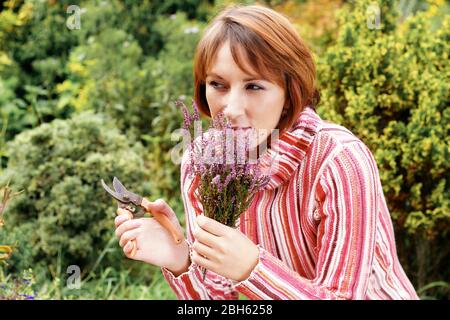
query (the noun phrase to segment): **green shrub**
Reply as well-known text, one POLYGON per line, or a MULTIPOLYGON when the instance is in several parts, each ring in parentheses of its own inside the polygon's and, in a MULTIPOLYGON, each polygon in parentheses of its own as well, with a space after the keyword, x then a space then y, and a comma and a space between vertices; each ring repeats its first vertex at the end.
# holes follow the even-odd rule
MULTIPOLYGON (((54 270, 59 267, 67 268, 68 265, 77 265, 85 271, 93 263, 108 241, 114 234, 114 217, 117 206, 115 202, 102 188, 100 182, 102 178, 110 182, 113 176, 119 177, 125 185, 135 192, 145 195, 149 189, 148 177, 143 160, 143 147, 120 134, 112 121, 105 116, 86 111, 70 120, 56 120, 20 134, 8 145, 8 155, 10 159, 7 169, 0 177, 0 182, 10 179, 15 188, 25 191, 13 199, 7 209, 8 224, 24 228, 24 223, 28 224, 28 243, 32 245, 34 262, 46 263, 54 270)), ((111 255, 111 260, 105 259, 105 263, 116 265, 124 259, 119 249, 116 255, 111 255)))
POLYGON ((155 22, 155 29, 167 39, 157 59, 148 60, 144 65, 143 69, 151 73, 154 80, 154 86, 151 91, 155 102, 151 105, 155 115, 152 120, 150 130, 143 132, 142 137, 150 151, 147 158, 153 180, 158 182, 153 190, 152 198, 164 198, 179 216, 180 220, 184 221, 184 211, 180 191, 180 165, 172 161, 172 149, 179 141, 171 134, 182 126, 183 118, 181 110, 173 102, 181 96, 185 96, 186 103, 190 105, 193 89, 193 57, 198 40, 204 27, 203 23, 187 21, 185 13, 178 13, 169 19, 162 17, 155 22))
POLYGON ((24 270, 20 277, 14 277, 10 275, 6 275, 1 268, 0 271, 0 300, 35 300, 37 293, 36 289, 34 289, 35 281, 32 269, 24 270))
MULTIPOLYGON (((5 230, 4 213, 6 207, 11 199, 21 193, 19 192, 12 192, 8 185, 0 187, 0 300, 34 300, 36 293, 33 289, 34 281, 34 276, 31 268, 19 268, 19 270, 23 270, 19 276, 12 274, 8 274, 4 271, 13 264, 16 268, 18 267, 11 258, 18 250, 22 249, 22 245, 18 243, 17 239, 5 230)), ((18 275, 21 272, 17 272, 18 275)))
POLYGON ((165 44, 165 36, 153 26, 159 18, 167 19, 178 11, 189 19, 197 18, 204 20, 211 1, 200 0, 184 1, 175 0, 167 1, 89 1, 31 1, 8 1, 0 4, 0 129, 7 123, 6 140, 11 140, 16 134, 53 120, 69 118, 78 108, 85 109, 95 107, 97 111, 105 110, 116 116, 119 128, 125 131, 148 131, 153 114, 149 112, 150 104, 156 102, 149 97, 153 82, 150 76, 151 69, 142 70, 145 58, 156 57, 165 44), (69 30, 66 25, 67 19, 74 14, 67 13, 67 6, 77 4, 81 10, 80 29, 69 30), (83 63, 86 59, 95 64, 86 66, 87 70, 83 69, 83 63), (78 72, 85 70, 80 80, 78 72), (78 104, 74 104, 74 98, 78 99, 78 104))
POLYGON ((380 28, 369 28, 367 21, 370 17, 367 12, 371 1, 356 1, 353 10, 344 9, 339 16, 341 25, 336 45, 330 47, 320 59, 318 68, 322 98, 322 102, 318 110, 323 117, 343 125, 348 128, 366 143, 373 152, 377 162, 387 203, 395 223, 399 253, 404 266, 418 288, 436 280, 449 280, 450 273, 444 262, 449 260, 448 239, 450 228, 449 156, 450 150, 449 122, 450 118, 448 77, 450 73, 448 54, 450 50, 450 16, 439 17, 439 10, 420 12, 403 20, 399 19, 395 1, 384 1, 380 4, 381 20, 380 28))

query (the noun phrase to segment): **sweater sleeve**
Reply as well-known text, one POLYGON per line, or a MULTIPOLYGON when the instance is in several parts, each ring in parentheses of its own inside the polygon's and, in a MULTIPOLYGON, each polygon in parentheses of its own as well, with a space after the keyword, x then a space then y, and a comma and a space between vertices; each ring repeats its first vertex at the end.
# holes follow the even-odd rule
MULTIPOLYGON (((175 276, 169 269, 162 267, 161 269, 164 277, 176 295, 180 300, 237 300, 240 294, 234 289, 232 281, 211 271, 207 271, 206 276, 204 281, 202 272, 198 265, 191 261, 191 263, 187 271, 177 276, 175 276)), ((195 184, 197 180, 189 176, 186 171, 186 167, 188 152, 185 152, 181 164, 181 190, 185 213, 186 225, 186 233, 187 237, 186 241, 189 247, 189 252, 192 253, 192 245, 194 241, 193 232, 196 224, 195 219, 196 215, 201 213, 201 205, 193 193, 196 188, 195 184)))
POLYGON ((368 286, 374 252, 376 228, 376 218, 381 185, 376 163, 370 151, 361 141, 345 146, 327 161, 317 184, 316 193, 319 205, 320 221, 317 227, 317 257, 315 278, 309 279, 301 276, 272 254, 259 246, 260 253, 259 260, 249 277, 240 283, 235 283, 237 290, 252 299, 288 299, 303 300, 326 299, 363 299, 368 286))

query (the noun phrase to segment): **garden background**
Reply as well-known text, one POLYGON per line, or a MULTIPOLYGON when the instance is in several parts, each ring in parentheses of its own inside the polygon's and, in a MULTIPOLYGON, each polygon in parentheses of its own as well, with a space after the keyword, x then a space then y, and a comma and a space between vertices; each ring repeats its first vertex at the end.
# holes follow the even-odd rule
MULTIPOLYGON (((114 233, 115 203, 100 186, 99 181, 117 176, 131 189, 152 199, 163 198, 171 205, 184 225, 184 213, 180 194, 179 165, 172 163, 170 150, 180 141, 171 136, 182 124, 182 115, 173 102, 180 97, 189 105, 193 92, 193 53, 202 32, 213 16, 232 1, 173 0, 155 1, 78 1, 11 0, 0 3, 0 187, 4 187, 0 197, 0 267, 0 299, 176 299, 158 268, 124 258, 114 233)), ((450 252, 449 139, 450 120, 449 97, 450 7, 447 1, 352 1, 334 0, 292 1, 259 1, 286 15, 314 51, 318 67, 318 80, 322 100, 317 110, 321 118, 346 126, 370 147, 377 161, 384 191, 395 227, 398 254, 404 268, 422 299, 448 299, 450 295, 450 252)), ((259 3, 254 1, 240 1, 246 4, 259 3)))

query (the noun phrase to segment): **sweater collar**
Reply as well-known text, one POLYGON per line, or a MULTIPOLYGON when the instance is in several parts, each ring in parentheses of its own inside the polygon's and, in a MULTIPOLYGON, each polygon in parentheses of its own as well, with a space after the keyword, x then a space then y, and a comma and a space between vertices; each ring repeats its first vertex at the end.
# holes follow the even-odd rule
POLYGON ((300 114, 290 129, 279 136, 266 151, 261 157, 261 161, 260 166, 262 173, 270 176, 269 183, 261 190, 271 190, 276 188, 289 180, 293 173, 297 168, 305 156, 316 134, 320 129, 322 120, 316 112, 311 106, 307 106, 300 114))

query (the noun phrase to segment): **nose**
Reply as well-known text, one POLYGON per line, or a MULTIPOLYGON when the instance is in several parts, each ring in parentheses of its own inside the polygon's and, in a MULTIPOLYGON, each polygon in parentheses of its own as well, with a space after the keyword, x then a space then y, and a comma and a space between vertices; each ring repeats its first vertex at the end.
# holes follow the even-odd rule
POLYGON ((243 97, 236 93, 230 93, 230 94, 227 100, 224 108, 223 111, 224 114, 229 120, 233 125, 239 124, 243 119, 245 115, 245 102, 243 97))

